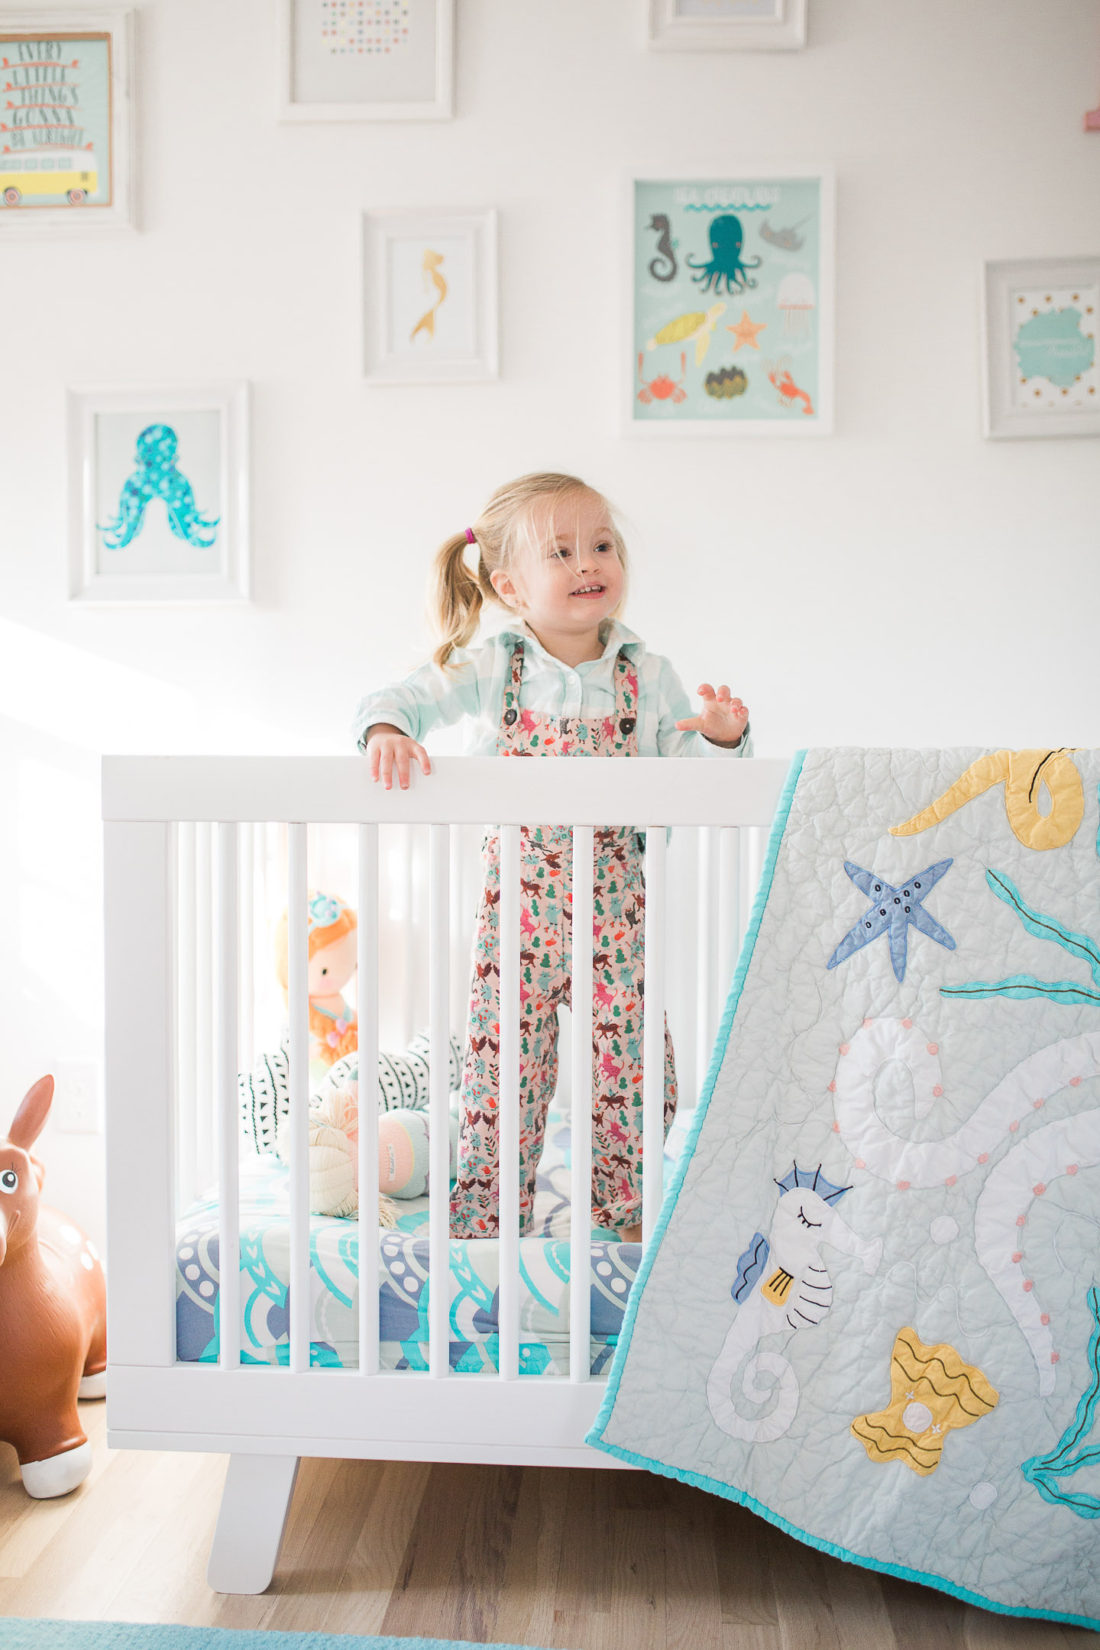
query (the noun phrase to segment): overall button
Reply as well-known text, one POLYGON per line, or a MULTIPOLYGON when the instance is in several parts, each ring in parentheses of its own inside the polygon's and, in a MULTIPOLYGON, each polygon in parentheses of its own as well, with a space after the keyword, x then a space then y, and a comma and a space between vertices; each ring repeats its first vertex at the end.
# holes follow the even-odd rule
POLYGON ((517 712, 514 708, 510 708, 503 714, 503 722, 509 726, 513 725, 517 719, 517 712))
POLYGON ((619 724, 620 730, 624 735, 628 735, 634 730, 636 723, 635 719, 631 717, 625 717, 621 719, 619 724))

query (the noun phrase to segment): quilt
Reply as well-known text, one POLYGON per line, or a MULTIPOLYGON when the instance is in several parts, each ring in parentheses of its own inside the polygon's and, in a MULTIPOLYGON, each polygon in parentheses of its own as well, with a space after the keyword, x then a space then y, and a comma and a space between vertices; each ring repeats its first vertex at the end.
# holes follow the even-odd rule
POLYGON ((937 1587, 990 1610, 1100 1627, 1100 751, 817 749, 796 759, 773 828, 764 873, 697 1115, 632 1291, 604 1402, 588 1442, 618 1457, 742 1502, 800 1539, 844 1559, 937 1587))

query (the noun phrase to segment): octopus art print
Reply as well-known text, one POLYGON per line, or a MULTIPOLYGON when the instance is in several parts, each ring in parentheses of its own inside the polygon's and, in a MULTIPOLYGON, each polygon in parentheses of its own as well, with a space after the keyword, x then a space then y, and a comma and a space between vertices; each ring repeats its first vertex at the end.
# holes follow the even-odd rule
POLYGON ((760 267, 762 261, 759 257, 747 259, 743 256, 744 232, 740 219, 732 214, 723 214, 713 219, 709 227, 710 257, 702 262, 687 257, 686 264, 695 272, 691 279, 697 284, 701 283, 703 292, 731 293, 755 288, 759 283, 749 272, 760 267))
POLYGON ((153 424, 140 431, 136 448, 136 468, 123 485, 116 517, 101 528, 107 549, 125 549, 144 528, 146 508, 154 498, 163 498, 169 527, 175 536, 198 548, 210 548, 215 544, 220 517, 204 517, 197 507, 191 483, 175 464, 179 443, 177 433, 167 424, 153 424))

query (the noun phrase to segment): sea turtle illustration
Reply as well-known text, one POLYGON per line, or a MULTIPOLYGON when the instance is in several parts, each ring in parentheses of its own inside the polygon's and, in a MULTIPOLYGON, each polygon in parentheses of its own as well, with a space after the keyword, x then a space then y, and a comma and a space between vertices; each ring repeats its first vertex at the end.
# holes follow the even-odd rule
POLYGON ((646 348, 652 350, 659 345, 695 342, 695 364, 700 365, 708 352, 716 323, 727 307, 725 303, 717 303, 706 311, 693 311, 682 314, 657 331, 655 335, 646 341, 646 348))

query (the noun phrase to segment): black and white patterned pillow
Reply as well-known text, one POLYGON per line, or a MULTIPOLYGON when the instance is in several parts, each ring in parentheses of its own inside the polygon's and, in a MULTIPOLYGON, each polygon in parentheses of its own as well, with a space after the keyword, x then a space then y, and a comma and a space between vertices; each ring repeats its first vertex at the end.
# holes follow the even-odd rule
MULTIPOLYGON (((243 1135, 257 1154, 276 1153, 278 1129, 289 1113, 289 1046, 285 1038, 277 1052, 261 1055, 251 1073, 237 1075, 243 1135)), ((379 1107, 383 1112, 398 1109, 426 1109, 429 1103, 429 1033, 423 1030, 414 1038, 403 1055, 378 1054, 379 1107)), ((358 1081, 358 1052, 354 1052, 335 1062, 321 1081, 324 1088, 346 1081, 358 1081)), ((450 1036, 448 1086, 450 1093, 459 1087, 461 1072, 461 1048, 457 1038, 450 1036)))

